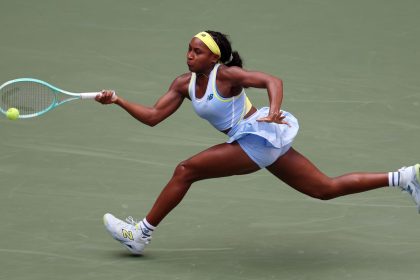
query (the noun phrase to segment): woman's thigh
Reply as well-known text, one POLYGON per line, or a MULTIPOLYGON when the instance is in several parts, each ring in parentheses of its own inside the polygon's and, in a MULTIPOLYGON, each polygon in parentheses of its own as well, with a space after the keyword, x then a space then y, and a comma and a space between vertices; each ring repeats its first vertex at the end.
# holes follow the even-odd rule
POLYGON ((314 189, 326 186, 331 183, 331 179, 323 173, 311 162, 305 157, 294 149, 290 148, 284 155, 280 157, 271 165, 267 167, 267 170, 290 186, 303 193, 311 193, 314 189))
POLYGON ((177 167, 189 173, 194 177, 193 180, 200 180, 210 178, 224 177, 228 176, 246 174, 258 171, 260 168, 243 150, 237 142, 230 143, 223 143, 212 147, 199 153, 184 161, 177 167))

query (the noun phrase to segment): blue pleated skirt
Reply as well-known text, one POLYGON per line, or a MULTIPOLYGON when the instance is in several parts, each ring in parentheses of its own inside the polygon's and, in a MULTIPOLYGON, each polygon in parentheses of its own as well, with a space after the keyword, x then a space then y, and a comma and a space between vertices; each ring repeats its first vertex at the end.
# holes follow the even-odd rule
POLYGON ((273 163, 290 148, 299 130, 299 125, 297 120, 291 113, 284 111, 285 121, 289 123, 290 127, 285 124, 281 124, 262 122, 258 122, 257 119, 268 116, 269 107, 263 107, 246 119, 240 122, 230 130, 228 134, 229 138, 227 143, 231 143, 237 141, 250 158, 262 168, 265 168, 273 163))

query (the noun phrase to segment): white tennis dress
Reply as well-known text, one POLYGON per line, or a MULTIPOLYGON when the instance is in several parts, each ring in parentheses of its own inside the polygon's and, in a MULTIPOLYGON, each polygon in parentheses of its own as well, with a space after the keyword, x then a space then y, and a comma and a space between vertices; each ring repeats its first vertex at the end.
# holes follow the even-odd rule
POLYGON ((196 74, 192 72, 189 88, 189 95, 194 109, 197 114, 208 121, 219 131, 224 131, 229 129, 227 143, 231 143, 237 141, 250 158, 262 168, 266 167, 273 163, 290 148, 295 137, 299 129, 299 125, 297 119, 291 113, 284 111, 285 121, 289 123, 290 127, 285 124, 258 122, 257 119, 268 116, 269 108, 264 106, 246 119, 243 118, 252 106, 248 99, 244 90, 238 95, 230 98, 225 98, 220 95, 217 90, 216 81, 217 71, 220 64, 216 64, 210 74, 206 91, 202 98, 196 98, 195 90, 196 86, 196 74))

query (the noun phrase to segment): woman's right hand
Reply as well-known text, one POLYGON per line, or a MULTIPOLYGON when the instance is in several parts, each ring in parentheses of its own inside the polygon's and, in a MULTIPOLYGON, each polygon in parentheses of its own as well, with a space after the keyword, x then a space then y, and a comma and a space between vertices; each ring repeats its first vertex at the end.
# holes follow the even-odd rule
POLYGON ((111 90, 102 90, 100 95, 99 93, 95 98, 95 100, 102 104, 110 104, 115 103, 118 99, 117 95, 116 95, 115 91, 111 90))

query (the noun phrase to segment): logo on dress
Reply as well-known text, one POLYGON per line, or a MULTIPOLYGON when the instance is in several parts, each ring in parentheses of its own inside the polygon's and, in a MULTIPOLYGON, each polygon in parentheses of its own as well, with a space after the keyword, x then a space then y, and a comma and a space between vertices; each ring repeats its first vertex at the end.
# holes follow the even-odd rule
POLYGON ((209 102, 212 98, 213 100, 213 93, 211 93, 207 98, 207 99, 209 102))

